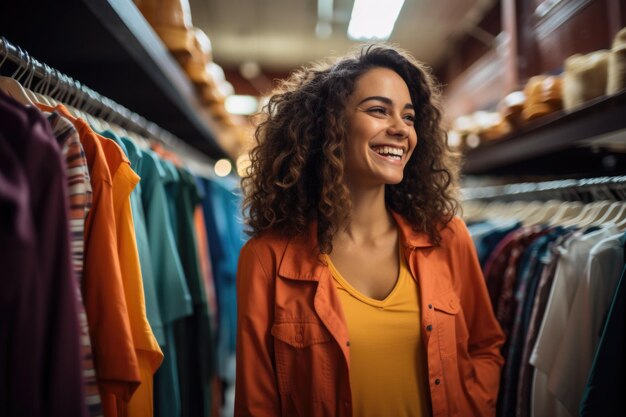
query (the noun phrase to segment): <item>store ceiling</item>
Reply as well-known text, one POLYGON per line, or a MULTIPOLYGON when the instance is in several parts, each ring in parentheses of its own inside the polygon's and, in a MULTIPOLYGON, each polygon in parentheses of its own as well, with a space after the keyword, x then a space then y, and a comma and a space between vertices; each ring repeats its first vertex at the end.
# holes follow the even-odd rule
MULTIPOLYGON (((317 0, 190 0, 193 24, 206 32, 212 41, 215 62, 226 68, 235 68, 245 61, 256 61, 266 71, 285 72, 304 64, 332 55, 339 55, 348 51, 355 43, 347 38, 346 32, 354 0, 334 0, 334 12, 333 33, 329 39, 316 38, 315 30, 317 19, 317 0)), ((419 59, 435 67, 445 58, 447 47, 455 37, 475 26, 496 0, 406 0, 389 41, 408 50, 419 59)))

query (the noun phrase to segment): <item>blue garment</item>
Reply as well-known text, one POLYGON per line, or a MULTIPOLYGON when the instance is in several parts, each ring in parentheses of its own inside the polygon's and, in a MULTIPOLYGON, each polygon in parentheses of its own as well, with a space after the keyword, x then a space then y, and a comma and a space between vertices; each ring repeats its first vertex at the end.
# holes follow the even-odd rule
POLYGON ((522 226, 521 222, 517 220, 486 220, 481 222, 475 223, 468 227, 471 236, 476 248, 481 267, 483 267, 488 258, 499 243, 506 235, 522 226))
POLYGON ((243 224, 240 217, 241 209, 241 199, 237 192, 237 184, 227 178, 221 179, 213 179, 199 178, 198 182, 203 186, 205 196, 202 203, 205 219, 218 306, 217 352, 218 374, 227 379, 227 369, 228 357, 233 355, 235 351, 235 344, 237 320, 236 291, 236 275, 239 253, 244 241, 243 224))
MULTIPOLYGON (((581 417, 594 417, 616 415, 615 413, 623 413, 626 409, 626 266, 616 288, 612 303, 607 315, 599 344, 594 359, 585 390, 580 404, 579 413, 581 417)), ((621 237, 621 244, 625 249, 626 256, 626 233, 621 237)))

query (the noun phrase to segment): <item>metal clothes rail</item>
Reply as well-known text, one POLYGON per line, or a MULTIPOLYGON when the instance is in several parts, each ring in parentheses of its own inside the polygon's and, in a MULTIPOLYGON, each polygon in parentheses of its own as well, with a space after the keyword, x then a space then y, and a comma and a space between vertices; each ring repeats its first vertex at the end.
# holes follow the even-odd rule
POLYGON ((465 188, 461 190, 462 201, 476 200, 504 200, 502 201, 537 199, 541 200, 550 199, 575 200, 596 199, 626 200, 626 176, 605 176, 595 178, 558 180, 532 183, 521 183, 493 186, 465 188))
POLYGON ((182 140, 157 125, 125 107, 87 87, 78 81, 43 63, 32 57, 22 48, 13 44, 3 37, 0 37, 0 70, 7 59, 19 66, 11 76, 25 87, 41 94, 50 96, 58 101, 76 108, 108 122, 145 137, 157 139, 169 148, 182 153, 185 157, 193 159, 196 163, 214 165, 213 161, 200 152, 194 149, 182 140), (35 77, 39 80, 32 88, 33 82, 35 77))

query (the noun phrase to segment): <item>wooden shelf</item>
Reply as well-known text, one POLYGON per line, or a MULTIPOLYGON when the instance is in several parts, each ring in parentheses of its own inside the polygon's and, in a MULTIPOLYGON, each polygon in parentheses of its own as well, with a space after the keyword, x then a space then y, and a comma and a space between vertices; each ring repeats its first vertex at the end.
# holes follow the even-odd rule
POLYGON ((562 111, 536 120, 519 131, 495 141, 487 142, 466 154, 462 172, 466 175, 539 175, 547 176, 564 175, 588 175, 592 173, 603 175, 618 175, 626 171, 626 91, 615 95, 596 99, 575 110, 568 112, 562 111))
POLYGON ((201 116, 202 108, 191 83, 153 30, 130 0, 64 0, 60 2, 5 2, 0 8, 0 35, 5 36, 8 41, 25 49, 31 56, 72 77, 92 89, 112 99, 169 131, 201 152, 214 159, 227 157, 216 137, 217 126, 213 121, 201 116))

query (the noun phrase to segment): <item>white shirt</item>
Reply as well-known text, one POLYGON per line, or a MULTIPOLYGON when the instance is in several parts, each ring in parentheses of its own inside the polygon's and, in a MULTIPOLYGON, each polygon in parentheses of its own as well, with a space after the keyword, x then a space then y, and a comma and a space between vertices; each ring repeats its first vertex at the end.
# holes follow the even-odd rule
POLYGON ((580 403, 600 338, 602 327, 613 297, 618 280, 621 276, 624 265, 624 250, 621 244, 622 233, 603 240, 595 245, 591 250, 584 279, 579 282, 560 346, 548 380, 548 388, 557 398, 573 415, 577 415, 580 403))
POLYGON ((535 368, 531 397, 532 401, 531 413, 532 417, 570 417, 578 414, 569 412, 558 400, 548 388, 548 381, 557 358, 579 282, 584 279, 587 269, 587 265, 591 249, 599 242, 618 233, 616 227, 611 226, 580 236, 575 236, 568 240, 559 248, 560 256, 545 312, 531 356, 530 362, 535 368))

